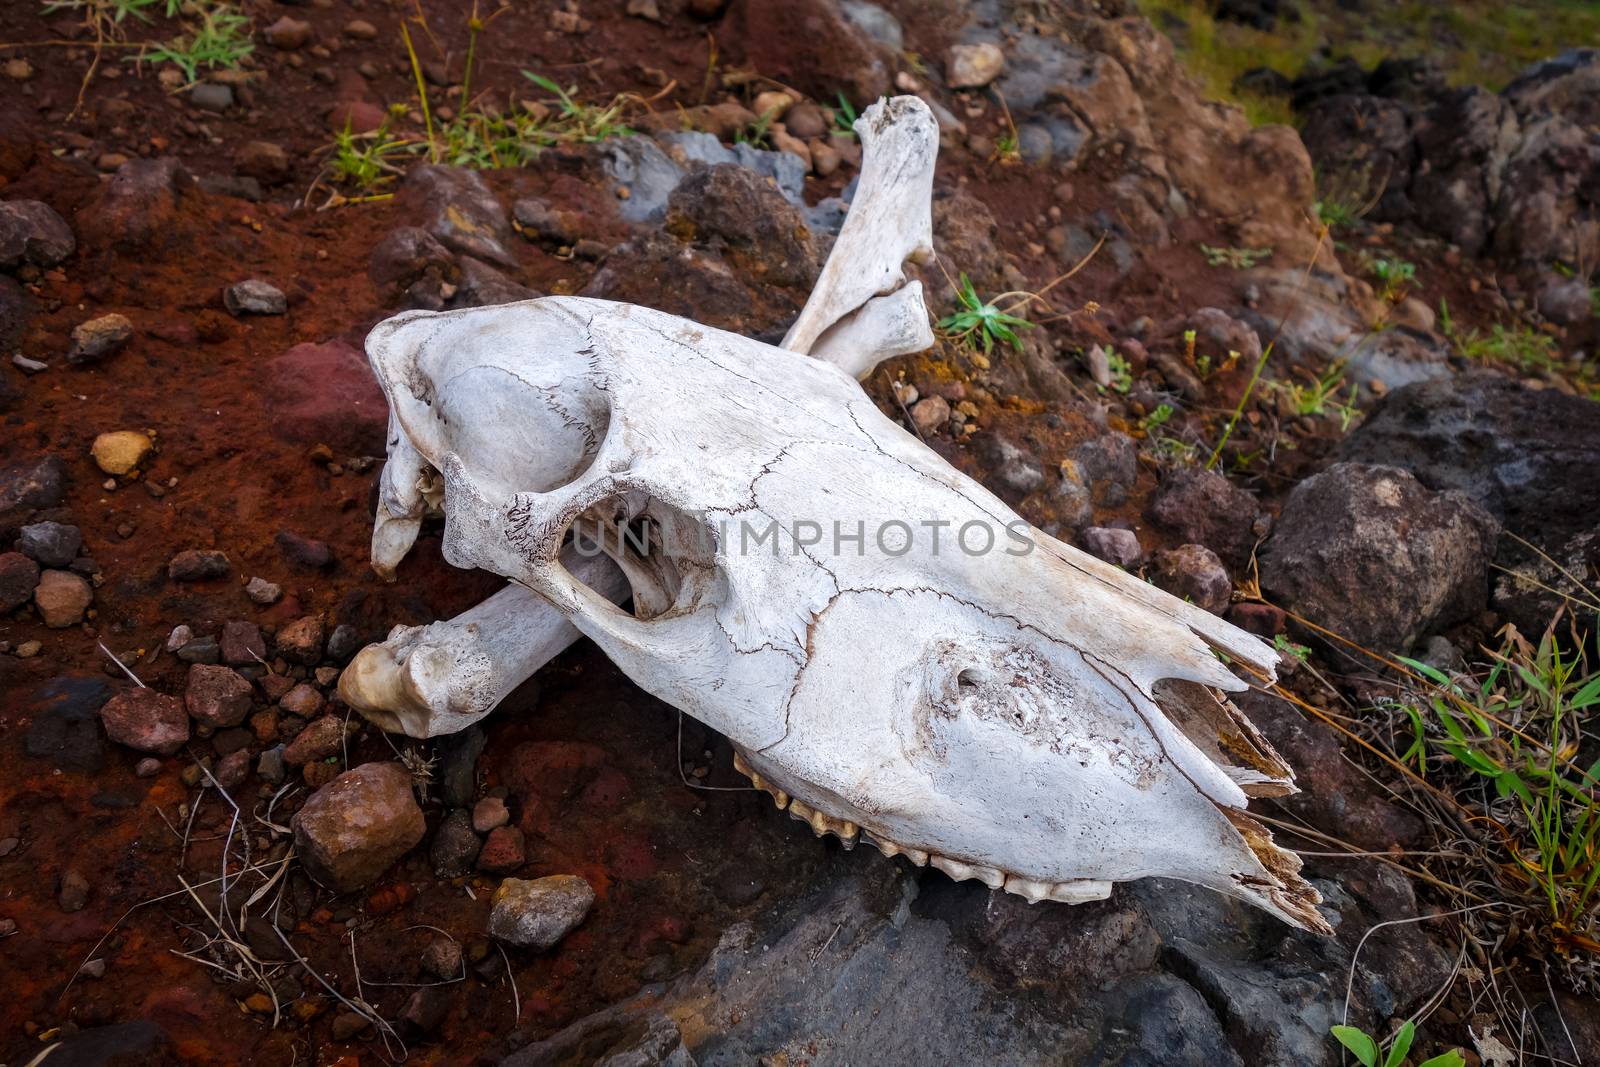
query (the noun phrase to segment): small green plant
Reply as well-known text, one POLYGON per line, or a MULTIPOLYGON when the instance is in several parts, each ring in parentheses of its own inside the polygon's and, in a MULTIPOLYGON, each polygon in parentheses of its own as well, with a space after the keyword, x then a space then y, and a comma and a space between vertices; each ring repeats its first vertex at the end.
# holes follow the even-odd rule
POLYGON ((1525 370, 1553 370, 1558 360, 1555 340, 1527 325, 1519 324, 1509 328, 1502 324, 1495 324, 1487 334, 1472 329, 1457 337, 1451 334, 1463 356, 1474 361, 1505 364, 1525 370))
POLYGON ((370 193, 400 174, 401 170, 389 157, 405 154, 411 147, 404 139, 391 136, 389 132, 389 118, 378 129, 369 134, 354 134, 347 122, 343 130, 335 135, 335 153, 327 165, 334 181, 355 187, 365 193, 370 193))
MULTIPOLYGON (((150 61, 157 63, 169 63, 180 69, 188 85, 200 81, 201 70, 236 69, 244 59, 254 52, 250 19, 237 8, 228 3, 214 2, 193 4, 186 9, 192 16, 184 33, 141 56, 129 57, 128 62, 150 61)), ((169 13, 176 6, 169 1, 169 13)))
POLYGON ((1363 254, 1363 258, 1372 274, 1381 284, 1379 298, 1388 304, 1403 297, 1416 278, 1416 268, 1414 264, 1397 258, 1382 257, 1370 258, 1363 254))
POLYGON ((564 89, 547 77, 525 70, 522 75, 556 96, 559 111, 555 120, 544 124, 541 131, 550 143, 596 143, 617 137, 630 136, 636 133, 622 121, 630 98, 626 94, 615 96, 608 105, 593 105, 580 102, 576 97, 576 86, 564 89))
POLYGON ((1023 345, 1016 330, 1033 328, 1033 323, 1003 310, 994 303, 981 301, 967 275, 962 272, 956 294, 961 308, 940 320, 937 325, 955 341, 979 345, 985 355, 991 354, 995 341, 1002 341, 1020 351, 1023 345))
POLYGON ((1125 356, 1113 349, 1107 351, 1107 360, 1110 382, 1109 388, 1118 394, 1125 395, 1132 389, 1132 377, 1131 368, 1125 356))
POLYGON ((1222 248, 1201 244, 1200 249, 1205 256, 1209 266, 1216 267, 1223 266, 1238 270, 1251 269, 1260 262, 1270 258, 1274 250, 1270 248, 1259 249, 1241 248, 1222 248))
POLYGON ((1348 228, 1355 225, 1359 220, 1360 216, 1357 209, 1340 200, 1334 199, 1323 199, 1315 201, 1313 208, 1319 221, 1330 229, 1348 228))
POLYGON ((1141 420, 1141 427, 1147 436, 1156 430, 1168 423, 1175 413, 1175 409, 1169 404, 1162 402, 1141 420))
POLYGON ((1274 636, 1273 645, 1276 650, 1303 662, 1307 659, 1310 650, 1307 646, 1293 642, 1286 634, 1280 633, 1274 636))
MULTIPOLYGON (((1402 759, 1427 774, 1431 757, 1446 757, 1461 773, 1493 785, 1494 799, 1482 793, 1483 818, 1497 826, 1508 860, 1497 868, 1507 897, 1544 916, 1527 916, 1526 927, 1545 929, 1549 943, 1561 957, 1600 953, 1600 791, 1600 759, 1584 767, 1577 760, 1586 721, 1600 705, 1600 672, 1588 671, 1582 641, 1574 641, 1575 652, 1565 652, 1552 626, 1535 646, 1509 626, 1489 666, 1451 676, 1418 660, 1400 660, 1432 687, 1404 702, 1414 740, 1402 759)), ((1463 788, 1461 799, 1479 794, 1463 788)))
POLYGON ((1341 432, 1346 432, 1361 413, 1355 404, 1358 389, 1353 383, 1349 387, 1347 398, 1341 401, 1340 394, 1345 385, 1342 362, 1334 362, 1324 373, 1307 384, 1281 381, 1268 382, 1269 386, 1287 397, 1294 414, 1304 416, 1321 416, 1334 413, 1340 418, 1341 432))
POLYGON ((150 10, 160 6, 165 17, 174 17, 179 11, 179 0, 51 0, 43 5, 43 13, 49 15, 64 11, 83 11, 89 18, 102 17, 119 26, 130 16, 143 23, 151 23, 150 10))
MULTIPOLYGON (((1389 1043, 1385 1051, 1373 1037, 1359 1028, 1345 1025, 1336 1025, 1331 1028, 1331 1035, 1352 1054, 1363 1067, 1403 1067, 1415 1037, 1415 1024, 1408 1020, 1399 1029, 1389 1043)), ((1464 1067, 1466 1061, 1457 1050, 1452 1050, 1421 1062, 1417 1067, 1464 1067)))
POLYGON ((839 106, 834 112, 834 124, 831 132, 835 135, 841 135, 853 138, 857 136, 853 126, 857 118, 857 112, 843 92, 836 93, 839 106))
POLYGON ((735 134, 735 143, 741 143, 760 148, 770 147, 768 143, 769 128, 773 119, 773 113, 769 111, 739 129, 735 134))

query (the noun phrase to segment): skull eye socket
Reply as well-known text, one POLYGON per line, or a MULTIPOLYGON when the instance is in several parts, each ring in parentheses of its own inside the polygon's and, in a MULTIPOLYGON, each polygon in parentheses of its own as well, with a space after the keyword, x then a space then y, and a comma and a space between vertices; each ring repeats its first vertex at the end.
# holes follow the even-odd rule
POLYGON ((707 596, 715 596, 722 583, 716 564, 716 539, 708 525, 640 489, 616 494, 592 504, 572 522, 565 536, 579 555, 590 557, 603 553, 616 562, 628 580, 632 593, 632 614, 641 621, 694 610, 707 596))

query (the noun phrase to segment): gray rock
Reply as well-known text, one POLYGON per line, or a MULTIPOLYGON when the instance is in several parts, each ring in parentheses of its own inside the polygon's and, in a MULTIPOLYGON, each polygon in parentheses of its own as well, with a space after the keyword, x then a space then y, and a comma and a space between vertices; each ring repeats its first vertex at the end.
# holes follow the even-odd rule
POLYGON ((575 243, 579 235, 577 227, 580 220, 571 213, 555 209, 542 197, 521 198, 513 204, 513 217, 519 231, 528 238, 553 244, 570 246, 575 243))
POLYGON ((0 470, 0 536, 10 533, 28 522, 36 511, 55 507, 61 504, 65 496, 66 480, 66 465, 59 456, 47 456, 36 459, 19 462, 0 470))
POLYGON ((66 357, 69 363, 77 365, 96 363, 117 352, 128 343, 134 333, 131 321, 124 315, 113 313, 87 321, 74 328, 71 334, 72 343, 66 357))
POLYGON ((281 586, 257 576, 251 578, 245 588, 245 593, 252 602, 263 605, 270 605, 275 603, 281 598, 282 592, 281 586))
POLYGON ((1042 488, 1045 482, 1044 472, 1036 457, 1001 436, 992 434, 984 437, 978 447, 979 456, 990 469, 989 482, 1001 489, 1001 494, 1016 500, 1042 488))
POLYGON ((0 270, 11 270, 24 263, 43 268, 53 267, 72 254, 76 248, 75 238, 68 224, 48 205, 36 200, 0 200, 0 270))
POLYGON ((283 754, 284 746, 278 745, 262 752, 257 761, 256 773, 265 782, 272 785, 278 785, 284 781, 286 774, 286 768, 283 754))
POLYGON ((81 530, 76 526, 50 521, 46 521, 25 526, 21 528, 16 546, 18 550, 44 567, 66 567, 77 557, 82 546, 81 530))
POLYGON ((460 262, 461 273, 457 293, 450 303, 452 308, 492 306, 536 298, 541 294, 520 284, 490 265, 470 256, 462 256, 460 262))
POLYGON ((1108 507, 1119 507, 1126 501, 1128 492, 1134 485, 1138 472, 1137 446, 1130 436, 1116 431, 1108 431, 1098 437, 1078 443, 1068 456, 1077 466, 1081 478, 1090 490, 1095 503, 1108 507))
POLYGON ((1183 541, 1207 546, 1230 566, 1239 567, 1247 562, 1258 535, 1261 512, 1255 498, 1214 471, 1197 468, 1184 468, 1170 473, 1161 484, 1152 500, 1149 513, 1157 523, 1178 535, 1183 541))
POLYGON ((1157 586, 1214 614, 1222 614, 1231 602, 1232 584, 1226 568, 1218 556, 1204 545, 1184 544, 1175 549, 1158 551, 1154 561, 1153 576, 1157 586))
POLYGON ((423 165, 412 170, 401 185, 400 199, 421 217, 421 226, 449 250, 505 268, 516 268, 517 262, 509 247, 513 232, 508 215, 479 172, 467 168, 441 165, 423 165))
POLYGON ((1550 321, 1562 326, 1576 326, 1592 317, 1594 313, 1594 299, 1588 284, 1584 279, 1555 277, 1546 282, 1540 289, 1537 296, 1537 306, 1540 314, 1550 321))
POLYGON ((466 809, 458 808, 448 813, 440 823, 430 847, 430 860, 437 875, 442 878, 454 877, 471 873, 483 844, 473 829, 471 814, 466 809))
POLYGON ((1069 458, 1060 465, 1061 479, 1052 490, 1051 495, 1059 522, 1064 526, 1076 529, 1087 525, 1093 518, 1092 493, 1081 465, 1069 458))
POLYGON ((111 687, 101 678, 63 676, 49 681, 31 690, 16 695, 17 716, 28 721, 24 742, 24 752, 28 757, 47 761, 51 767, 66 771, 92 773, 100 771, 105 763, 107 748, 97 712, 113 696, 111 687))
POLYGON ((224 303, 228 311, 235 316, 252 315, 281 315, 286 313, 287 303, 285 295, 270 283, 257 279, 250 279, 230 285, 224 292, 224 303))
POLYGON ((412 306, 438 310, 444 306, 444 290, 459 281, 460 269, 450 251, 427 231, 415 226, 404 226, 393 230, 375 245, 369 257, 367 272, 369 278, 387 299, 394 300, 404 296, 412 306))
POLYGON ((189 102, 198 109, 218 113, 223 113, 235 105, 234 91, 230 85, 205 82, 193 86, 189 93, 189 102))
POLYGON ((497 939, 519 947, 543 951, 557 944, 583 921, 595 900, 594 890, 583 878, 569 875, 555 875, 532 880, 509 878, 503 880, 493 896, 488 932, 497 939))
POLYGON ((1080 537, 1085 550, 1104 561, 1126 568, 1135 568, 1143 557, 1143 552, 1135 533, 1130 530, 1112 527, 1090 527, 1082 531, 1080 537))
POLYGON ((1487 511, 1459 492, 1434 493, 1401 468, 1340 463, 1300 483, 1288 496, 1276 531, 1259 556, 1262 587, 1280 605, 1355 642, 1382 651, 1403 650, 1426 631, 1477 615, 1487 604, 1489 566, 1500 524, 1487 511))
POLYGON ((486 737, 481 727, 474 725, 457 733, 442 738, 437 742, 436 751, 440 762, 437 781, 443 803, 450 808, 470 808, 476 795, 476 764, 486 742, 486 737))
POLYGON ((846 18, 874 41, 897 54, 905 48, 903 29, 898 19, 883 7, 868 0, 841 0, 840 9, 846 18))

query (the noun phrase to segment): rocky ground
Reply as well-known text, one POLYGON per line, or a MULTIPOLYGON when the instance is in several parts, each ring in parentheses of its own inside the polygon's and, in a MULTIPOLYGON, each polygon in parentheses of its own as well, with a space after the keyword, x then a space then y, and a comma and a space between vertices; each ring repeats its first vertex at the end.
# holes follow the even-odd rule
POLYGON ((1474 1036, 1512 1016, 1524 1054, 1573 1063, 1600 1059, 1600 1008, 1561 975, 1463 936, 1449 891, 1396 865, 1437 845, 1424 813, 1334 720, 1383 734, 1372 663, 1293 619, 1449 668, 1509 622, 1535 635, 1600 567, 1600 410, 1594 396, 1600 54, 1567 52, 1494 92, 1364 71, 1296 96, 1302 129, 1258 125, 1199 94, 1161 33, 1117 3, 624 0, 509 5, 477 36, 466 4, 246 0, 255 54, 194 84, 127 43, 162 38, 135 19, 99 43, 82 6, 10 3, 0 16, 0 601, 0 893, 0 1058, 13 1062, 190 1063, 848 1064, 852 1063, 1337 1064, 1328 1028, 1345 1016, 1375 1032, 1426 1011, 1418 1048, 1492 1055, 1474 1036), (558 292, 632 301, 775 341, 802 305, 850 198, 860 155, 834 111, 897 90, 928 99, 944 130, 934 204, 939 265, 923 271, 936 315, 956 309, 960 274, 983 296, 1037 291, 1017 348, 956 343, 888 364, 866 384, 880 406, 1043 528, 1293 649, 1287 686, 1302 705, 1252 692, 1243 706, 1300 772, 1302 796, 1257 804, 1305 859, 1336 935, 1317 938, 1206 892, 1159 881, 1121 887, 1102 904, 1038 906, 812 835, 741 784, 725 741, 634 688, 586 643, 541 672, 480 727, 434 743, 382 735, 337 700, 338 672, 367 641, 469 608, 501 582, 446 566, 431 529, 387 585, 365 563, 387 415, 360 348, 370 326, 402 307, 474 307, 558 292), (564 139, 514 168, 430 164, 425 130, 465 112, 537 115, 553 98, 519 72, 539 71, 598 106, 624 93, 627 135, 564 139), (368 188, 337 180, 337 134, 381 128, 384 172, 368 188))

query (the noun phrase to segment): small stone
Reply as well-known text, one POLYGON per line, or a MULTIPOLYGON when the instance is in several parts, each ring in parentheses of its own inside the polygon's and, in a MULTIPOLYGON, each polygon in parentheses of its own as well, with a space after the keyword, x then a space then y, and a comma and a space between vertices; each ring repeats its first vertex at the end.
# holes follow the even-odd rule
POLYGON ((343 31, 346 36, 356 40, 374 40, 378 35, 378 30, 372 23, 359 19, 350 21, 346 24, 343 31))
POLYGON ((265 661, 266 649, 259 625, 246 620, 230 620, 224 623, 220 639, 221 661, 231 666, 258 666, 265 661))
POLYGON ((105 974, 107 969, 107 962, 103 959, 94 959, 86 962, 79 968, 79 974, 89 978, 96 979, 102 978, 105 974))
POLYGON ((13 81, 22 82, 30 80, 34 75, 34 68, 26 59, 14 58, 0 64, 0 71, 4 76, 13 81))
POLYGON ((1215 614, 1220 614, 1228 608, 1232 593, 1232 584, 1226 568, 1218 556, 1208 548, 1195 544, 1186 544, 1175 549, 1159 551, 1155 556, 1153 577, 1157 585, 1176 596, 1215 614))
POLYGON ((513 206, 513 214, 518 230, 526 237, 559 245, 572 245, 578 237, 576 226, 578 221, 572 214, 552 208, 545 199, 537 197, 530 197, 516 201, 513 206))
POLYGON ((142 779, 153 777, 160 772, 162 765, 161 761, 153 757, 146 757, 138 762, 135 766, 135 776, 142 779))
POLYGON ((509 812, 503 799, 499 797, 489 796, 479 800, 472 810, 472 827, 478 834, 487 834, 496 829, 507 825, 510 819, 509 812))
POLYGON ((50 521, 26 525, 20 529, 16 546, 18 550, 44 567, 66 567, 78 556, 82 543, 82 536, 79 527, 50 521))
POLYGON ((380 878, 394 862, 421 841, 426 829, 422 811, 415 801, 411 774, 399 763, 368 763, 339 775, 312 795, 292 821, 297 852, 313 878, 340 893, 368 886, 380 878))
POLYGON ((80 623, 93 600, 92 588, 84 579, 68 571, 47 570, 42 572, 33 593, 35 604, 46 626, 53 629, 65 628, 80 623))
POLYGON ((1081 537, 1085 550, 1105 561, 1126 568, 1134 567, 1138 564, 1143 554, 1137 538, 1133 531, 1114 527, 1089 527, 1082 532, 1081 537))
POLYGON ((220 114, 233 107, 235 102, 234 91, 230 85, 209 82, 193 85, 189 93, 189 100, 192 105, 199 109, 220 114))
POLYGON ((284 711, 305 718, 310 718, 322 709, 324 701, 321 693, 314 687, 306 683, 301 683, 296 685, 280 699, 279 704, 284 711))
POLYGON ((425 950, 422 959, 422 965, 425 971, 441 981, 448 981, 459 979, 463 974, 463 952, 460 943, 449 937, 440 936, 434 938, 425 950))
POLYGON ((166 651, 175 653, 181 649, 193 639, 192 628, 186 624, 180 624, 174 627, 164 645, 166 651))
POLYGON ((241 748, 227 754, 219 760, 213 773, 218 784, 225 790, 231 791, 237 788, 247 780, 251 765, 251 752, 245 748, 241 748))
POLYGON ((266 185, 276 185, 287 179, 291 173, 291 162, 287 152, 276 143, 264 141, 251 141, 243 145, 234 156, 234 170, 238 175, 253 178, 266 185))
POLYGON ((449 1003, 449 993, 439 986, 423 986, 413 992, 397 1020, 405 1031, 424 1037, 433 1033, 441 1026, 448 1013, 449 1003))
POLYGON ((282 596, 281 586, 270 582, 260 577, 252 577, 245 588, 246 595, 252 602, 262 605, 270 605, 276 603, 282 596))
POLYGON ((90 320, 79 325, 71 333, 72 344, 67 354, 68 363, 85 364, 97 362, 120 350, 133 337, 133 327, 131 321, 123 315, 113 313, 90 320))
POLYGON ((9 270, 25 263, 43 269, 54 267, 76 250, 75 239, 69 226, 52 208, 40 201, 18 199, 0 202, 0 270, 9 270))
POLYGON ((584 879, 569 875, 556 875, 533 880, 506 878, 494 893, 488 931, 491 936, 509 944, 541 951, 551 948, 582 922, 595 901, 595 892, 584 879))
POLYGON ((289 743, 284 752, 284 760, 288 765, 297 766, 322 760, 341 753, 345 734, 343 719, 328 714, 310 723, 289 743))
POLYGON ((185 663, 194 664, 201 663, 214 665, 221 661, 220 649, 216 639, 208 636, 193 638, 177 651, 176 656, 185 663))
POLYGON ((951 89, 982 88, 996 79, 1004 68, 1005 57, 1000 48, 991 43, 985 42, 977 44, 959 44, 951 47, 946 54, 947 83, 951 89))
POLYGON ((928 435, 937 432, 947 424, 951 416, 951 409, 948 401, 939 396, 929 396, 918 401, 911 409, 911 418, 920 435, 928 435))
POLYGON ((519 828, 511 826, 500 826, 490 832, 477 858, 477 868, 488 873, 497 874, 509 873, 521 867, 526 859, 526 847, 525 836, 519 828))
POLYGON ((326 542, 302 536, 289 530, 280 530, 275 537, 275 543, 286 560, 294 565, 313 569, 325 570, 333 566, 336 561, 332 549, 326 542))
POLYGON ((262 31, 264 37, 270 45, 279 50, 290 51, 299 50, 311 41, 313 30, 312 25, 308 22, 284 14, 262 31))
POLYGON ((330 1035, 333 1041, 338 1042, 348 1041, 369 1028, 370 1022, 368 1018, 358 1013, 345 1011, 335 1017, 330 1027, 330 1035))
POLYGON ((235 316, 252 315, 281 315, 286 313, 287 303, 284 293, 270 283, 257 279, 250 279, 230 285, 224 292, 224 304, 228 311, 235 316))
POLYGON ((325 654, 328 659, 341 666, 349 661, 361 648, 363 644, 359 632, 350 624, 337 625, 328 639, 325 654))
POLYGON ((167 572, 170 579, 181 582, 189 582, 210 580, 226 577, 231 571, 231 565, 226 554, 218 550, 192 549, 179 552, 169 561, 167 572))
POLYGON ((283 746, 276 746, 261 753, 257 763, 257 775, 265 782, 272 785, 280 785, 286 777, 286 769, 283 754, 283 746))
POLYGON ((16 657, 20 659, 28 659, 38 655, 42 648, 42 642, 35 640, 25 641, 18 645, 15 651, 16 657))
POLYGON ((115 742, 139 751, 170 756, 184 745, 190 738, 190 721, 182 702, 176 698, 144 687, 124 691, 111 698, 99 711, 108 736, 115 742))
POLYGON ((798 138, 809 141, 814 138, 820 138, 827 132, 829 123, 821 108, 815 104, 810 102, 797 104, 786 111, 784 121, 789 133, 798 138))
POLYGON ((32 599, 40 580, 40 569, 34 561, 17 552, 0 553, 0 614, 9 613, 32 599))
POLYGON ((324 624, 321 616, 305 616, 286 625, 278 631, 275 641, 278 654, 290 662, 309 666, 314 664, 321 658, 324 638, 324 624))
POLYGON ((58 905, 63 912, 72 913, 79 911, 86 905, 91 890, 86 878, 78 871, 70 869, 61 874, 58 887, 58 905))
POLYGON ((252 687, 247 680, 228 667, 196 664, 190 667, 185 696, 185 705, 189 715, 199 722, 218 728, 234 727, 242 723, 249 713, 252 700, 252 687))
POLYGON ((467 874, 472 870, 483 844, 473 831, 470 813, 463 809, 454 809, 440 823, 430 847, 430 860, 437 876, 447 878, 467 874))
POLYGON ((100 434, 91 447, 91 456, 103 472, 116 476, 125 475, 137 468, 154 447, 153 441, 145 434, 135 431, 114 431, 100 434))

